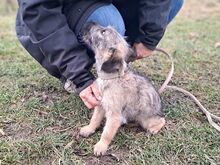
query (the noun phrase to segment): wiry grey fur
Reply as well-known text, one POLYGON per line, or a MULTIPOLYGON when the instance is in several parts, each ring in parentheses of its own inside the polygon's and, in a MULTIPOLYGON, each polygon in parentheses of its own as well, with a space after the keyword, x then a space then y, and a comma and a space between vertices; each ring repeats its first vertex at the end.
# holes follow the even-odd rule
POLYGON ((109 144, 116 133, 121 124, 125 124, 129 121, 135 121, 141 125, 146 130, 154 134, 158 132, 162 128, 165 123, 161 109, 161 100, 159 95, 149 80, 133 72, 127 65, 126 60, 131 57, 134 53, 125 40, 124 37, 120 36, 114 28, 110 27, 105 28, 93 23, 91 23, 85 27, 83 41, 95 52, 96 66, 98 77, 96 81, 97 86, 102 96, 101 105, 95 108, 93 116, 89 125, 82 128, 80 132, 81 136, 88 136, 93 133, 100 124, 103 118, 106 117, 106 124, 100 141, 95 145, 94 152, 97 156, 105 153, 109 144))

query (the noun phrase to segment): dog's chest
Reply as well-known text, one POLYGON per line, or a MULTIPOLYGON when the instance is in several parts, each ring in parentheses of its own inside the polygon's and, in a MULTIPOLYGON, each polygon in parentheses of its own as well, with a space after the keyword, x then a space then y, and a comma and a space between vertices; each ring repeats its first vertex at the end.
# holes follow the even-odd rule
POLYGON ((114 88, 116 88, 116 86, 112 83, 115 83, 108 80, 97 79, 96 81, 98 88, 102 95, 109 92, 109 91, 118 90, 114 88))
POLYGON ((101 92, 102 96, 102 100, 101 105, 102 105, 104 110, 105 110, 106 116, 110 116, 115 112, 120 112, 121 116, 120 118, 121 122, 121 124, 125 124, 133 120, 133 118, 136 114, 136 112, 134 108, 132 108, 133 103, 132 105, 131 103, 132 101, 136 95, 131 92, 132 91, 126 90, 125 90, 123 85, 116 81, 107 81, 99 79, 97 79, 96 82, 100 92, 101 92))

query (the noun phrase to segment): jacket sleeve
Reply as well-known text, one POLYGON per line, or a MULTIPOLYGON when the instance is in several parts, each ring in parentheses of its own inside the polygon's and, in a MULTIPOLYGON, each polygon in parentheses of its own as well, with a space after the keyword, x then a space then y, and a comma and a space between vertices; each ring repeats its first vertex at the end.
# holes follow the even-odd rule
POLYGON ((22 9, 22 17, 24 22, 31 32, 31 39, 33 43, 37 44, 51 65, 55 66, 59 69, 61 73, 65 78, 70 80, 76 85, 78 92, 79 92, 88 86, 94 81, 94 77, 89 70, 91 66, 93 61, 88 57, 86 48, 83 45, 79 43, 75 34, 69 27, 67 23, 66 18, 62 13, 62 6, 63 0, 20 0, 20 6, 22 9))
POLYGON ((170 12, 170 4, 171 0, 140 0, 139 3, 139 34, 136 40, 136 42, 141 42, 148 48, 152 50, 154 50, 159 42, 163 36, 168 22, 168 16, 170 12))

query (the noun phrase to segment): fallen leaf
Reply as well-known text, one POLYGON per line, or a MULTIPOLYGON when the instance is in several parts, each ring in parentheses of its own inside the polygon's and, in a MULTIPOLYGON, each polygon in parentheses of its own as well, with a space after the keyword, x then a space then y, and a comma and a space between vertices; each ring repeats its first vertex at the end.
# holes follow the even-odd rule
POLYGON ((219 48, 220 46, 220 42, 216 42, 214 46, 215 48, 219 48))
POLYGON ((49 98, 49 97, 44 91, 42 94, 42 98, 43 102, 47 102, 49 98))
POLYGON ((0 131, 0 135, 1 133, 4 137, 5 133, 1 128, 0 131))
POLYGON ((22 98, 21 101, 23 104, 25 102, 25 98, 22 98))
POLYGON ((189 36, 190 39, 194 39, 195 37, 195 39, 199 37, 199 35, 195 32, 191 32, 190 31, 189 36))
POLYGON ((70 142, 63 148, 66 149, 70 148, 75 141, 74 140, 70 142))

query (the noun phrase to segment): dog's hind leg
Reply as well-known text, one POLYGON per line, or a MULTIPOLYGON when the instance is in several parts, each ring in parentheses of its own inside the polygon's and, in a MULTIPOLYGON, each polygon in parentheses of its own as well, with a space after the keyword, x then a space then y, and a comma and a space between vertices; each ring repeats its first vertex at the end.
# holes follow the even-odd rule
POLYGON ((80 135, 84 137, 87 137, 94 133, 95 131, 100 125, 104 117, 105 111, 101 108, 103 107, 97 106, 94 110, 93 116, 92 117, 90 121, 90 124, 81 128, 80 131, 80 135))
POLYGON ((149 133, 153 134, 157 134, 165 124, 165 118, 159 116, 155 116, 148 118, 144 118, 146 117, 143 116, 139 117, 138 121, 141 126, 147 131, 149 131, 149 133))
POLYGON ((106 124, 104 128, 104 130, 101 136, 101 138, 99 142, 94 146, 94 154, 98 156, 101 155, 105 154, 105 153, 107 150, 109 145, 116 134, 121 124, 121 115, 119 114, 113 114, 109 117, 107 117, 106 124))

